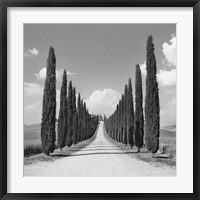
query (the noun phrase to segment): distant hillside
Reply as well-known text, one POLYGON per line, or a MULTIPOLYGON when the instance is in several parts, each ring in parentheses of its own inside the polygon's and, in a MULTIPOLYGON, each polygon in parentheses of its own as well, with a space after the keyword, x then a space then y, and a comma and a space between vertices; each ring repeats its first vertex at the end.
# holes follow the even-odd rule
POLYGON ((40 136, 40 130, 41 124, 35 124, 31 125, 25 125, 24 128, 24 143, 25 145, 30 144, 34 144, 36 145, 41 143, 40 136))
POLYGON ((32 128, 36 127, 40 127, 41 124, 39 123, 35 124, 28 125, 24 124, 24 127, 28 127, 29 128, 34 127, 32 128))
POLYGON ((176 132, 176 125, 172 125, 168 126, 161 126, 161 129, 169 131, 176 132))
POLYGON ((176 132, 172 131, 171 131, 160 129, 160 138, 175 138, 176 140, 176 132))
MULTIPOLYGON (((24 143, 25 145, 29 144, 33 144, 38 145, 36 144, 41 144, 41 140, 40 133, 41 124, 35 124, 31 125, 24 125, 24 143)), ((160 138, 174 138, 176 137, 176 133, 175 128, 176 130, 176 125, 172 126, 169 126, 161 127, 160 134, 160 138)))

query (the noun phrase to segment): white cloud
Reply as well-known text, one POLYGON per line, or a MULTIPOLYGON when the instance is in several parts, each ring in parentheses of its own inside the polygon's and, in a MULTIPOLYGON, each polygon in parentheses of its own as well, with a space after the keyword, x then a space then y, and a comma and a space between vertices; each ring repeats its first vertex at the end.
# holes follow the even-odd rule
POLYGON ((146 61, 142 64, 140 64, 141 73, 145 78, 147 73, 146 70, 146 61))
POLYGON ((35 48, 31 49, 28 50, 28 51, 24 53, 24 56, 28 58, 33 58, 35 56, 39 55, 39 50, 38 50, 35 48))
MULTIPOLYGON (((46 77, 46 67, 45 67, 43 68, 39 71, 39 72, 35 74, 36 78, 40 80, 44 80, 46 77)), ((56 79, 59 81, 63 80, 62 79, 63 73, 63 69, 58 69, 60 70, 56 70, 56 79)), ((74 72, 67 71, 67 75, 72 76, 72 75, 76 75, 78 73, 72 73, 74 72)))
MULTIPOLYGON (((163 86, 168 86, 175 85, 176 83, 176 69, 171 69, 170 71, 164 70, 160 70, 157 74, 157 79, 160 85, 163 86)), ((142 64, 140 64, 140 66, 141 72, 144 77, 146 77, 147 72, 146 71, 146 61, 142 64)))
POLYGON ((43 68, 37 73, 34 75, 38 78, 37 79, 41 80, 46 78, 46 67, 43 68))
POLYGON ((104 114, 107 116, 111 115, 114 111, 116 108, 117 103, 118 103, 121 96, 119 93, 114 90, 110 89, 105 89, 103 90, 95 90, 90 96, 86 101, 85 99, 85 101, 90 113, 97 114, 104 114))
POLYGON ((176 69, 173 69, 169 71, 164 70, 160 70, 158 74, 157 75, 157 79, 160 85, 163 86, 168 86, 175 85, 176 83, 176 69))
POLYGON ((28 50, 30 54, 34 55, 38 55, 39 54, 39 50, 38 50, 35 48, 31 49, 28 50))
POLYGON ((72 76, 77 74, 78 73, 74 72, 67 71, 67 75, 72 76))
POLYGON ((175 37, 172 33, 171 37, 171 41, 170 39, 169 43, 165 42, 162 47, 163 47, 163 50, 162 50, 165 57, 165 59, 167 62, 169 66, 176 66, 176 35, 175 37))

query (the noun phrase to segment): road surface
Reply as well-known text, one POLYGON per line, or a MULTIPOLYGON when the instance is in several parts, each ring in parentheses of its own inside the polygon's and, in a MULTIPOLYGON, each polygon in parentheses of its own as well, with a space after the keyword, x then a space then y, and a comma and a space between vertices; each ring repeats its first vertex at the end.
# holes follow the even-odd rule
POLYGON ((87 146, 84 147, 68 156, 63 157, 59 159, 54 160, 53 162, 49 162, 43 161, 24 166, 24 176, 32 176, 55 177, 61 177, 65 176, 70 177, 117 177, 150 176, 176 176, 176 172, 175 168, 164 166, 155 166, 143 161, 131 157, 127 155, 122 151, 113 143, 105 137, 104 131, 103 122, 101 122, 97 131, 95 139, 87 146))

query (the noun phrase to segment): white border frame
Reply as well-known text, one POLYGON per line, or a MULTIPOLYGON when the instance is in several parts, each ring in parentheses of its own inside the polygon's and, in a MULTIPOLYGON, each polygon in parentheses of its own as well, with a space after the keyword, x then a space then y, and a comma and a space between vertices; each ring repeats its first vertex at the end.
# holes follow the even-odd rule
POLYGON ((193 12, 192 8, 8 8, 8 53, 8 117, 8 147, 7 151, 8 177, 7 193, 92 193, 154 193, 189 193, 193 192, 193 12), (177 23, 177 121, 177 177, 131 177, 127 178, 119 177, 112 178, 94 177, 81 178, 63 177, 51 178, 23 177, 23 86, 23 23, 177 23))

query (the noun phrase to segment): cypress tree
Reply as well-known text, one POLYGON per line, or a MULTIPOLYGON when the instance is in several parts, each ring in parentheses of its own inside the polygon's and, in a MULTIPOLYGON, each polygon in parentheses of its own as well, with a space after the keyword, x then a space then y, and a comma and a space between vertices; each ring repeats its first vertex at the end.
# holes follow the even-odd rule
POLYGON ((140 152, 140 147, 141 149, 143 145, 144 129, 144 125, 143 108, 143 101, 142 84, 142 80, 140 66, 138 65, 136 65, 135 86, 135 144, 137 147, 138 148, 138 152, 140 152))
POLYGON ((72 124, 73 128, 73 143, 76 144, 77 142, 77 127, 76 116, 77 118, 76 113, 76 91, 75 87, 73 87, 72 94, 72 106, 73 120, 72 124))
POLYGON ((79 143, 82 139, 81 138, 81 101, 80 92, 78 95, 77 110, 77 129, 78 141, 79 143))
POLYGON ((132 87, 132 83, 130 77, 129 80, 128 84, 127 99, 127 128, 128 138, 128 142, 131 147, 131 149, 134 145, 134 139, 133 141, 134 133, 134 113, 133 100, 132 87))
POLYGON ((80 109, 80 113, 81 125, 81 141, 85 140, 84 139, 84 111, 83 100, 81 99, 80 109))
POLYGON ((68 90, 67 106, 68 107, 67 110, 68 111, 67 114, 68 114, 67 119, 67 131, 66 142, 66 146, 70 147, 73 143, 73 104, 72 100, 73 101, 72 97, 73 95, 72 83, 70 80, 68 90))
POLYGON ((119 102, 119 106, 118 119, 118 133, 119 131, 118 136, 118 141, 121 142, 122 142, 121 139, 121 99, 119 102))
POLYGON ((124 94, 122 94, 121 105, 121 143, 124 144, 124 139, 123 135, 124 131, 124 94))
POLYGON ((83 108, 83 136, 84 134, 83 140, 86 140, 86 120, 87 122, 86 115, 86 104, 84 101, 83 108))
POLYGON ((80 143, 79 142, 79 138, 78 127, 78 114, 76 110, 76 144, 80 143))
POLYGON ((118 121, 119 115, 119 106, 117 103, 116 112, 116 119, 115 123, 116 127, 116 137, 115 139, 118 143, 119 141, 119 129, 118 131, 119 124, 118 126, 119 120, 118 121))
POLYGON ((62 149, 65 145, 66 141, 67 127, 67 75, 65 69, 63 73, 63 79, 60 94, 60 108, 58 122, 58 135, 57 142, 58 146, 62 151, 62 149))
POLYGON ((112 116, 112 137, 114 141, 115 139, 115 111, 112 116))
POLYGON ((43 98, 42 120, 41 127, 41 135, 42 151, 47 155, 48 155, 54 151, 55 147, 56 134, 55 133, 56 112, 56 59, 54 49, 53 47, 50 47, 47 62, 47 66, 45 84, 43 98))
POLYGON ((124 116, 123 121, 124 125, 123 130, 124 131, 123 134, 124 139, 124 143, 126 146, 128 142, 127 139, 127 101, 128 103, 127 98, 128 89, 127 85, 125 85, 124 94, 124 114, 123 112, 124 116))
POLYGON ((86 110, 86 139, 90 138, 89 137, 89 112, 87 108, 86 110))
POLYGON ((114 140, 116 140, 117 130, 117 125, 116 127, 117 123, 116 122, 117 110, 115 110, 113 117, 113 128, 114 132, 113 130, 114 136, 113 134, 114 140))
POLYGON ((154 53, 154 47, 153 40, 152 36, 149 36, 147 41, 146 54, 146 68, 147 72, 146 81, 146 88, 145 109, 145 133, 146 131, 145 138, 145 145, 148 151, 149 151, 153 154, 156 153, 159 147, 159 143, 160 123, 160 114, 159 99, 158 84, 156 75, 157 73, 156 63, 156 59, 154 53))

